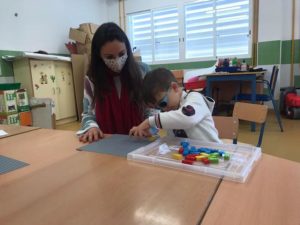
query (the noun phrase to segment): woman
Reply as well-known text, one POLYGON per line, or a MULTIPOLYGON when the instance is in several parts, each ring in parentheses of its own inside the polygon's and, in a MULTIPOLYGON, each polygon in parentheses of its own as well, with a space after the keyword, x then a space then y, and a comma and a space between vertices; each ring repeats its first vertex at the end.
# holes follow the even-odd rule
MULTIPOLYGON (((140 89, 142 82, 142 74, 140 66, 134 59, 129 41, 125 33, 114 23, 105 23, 98 28, 93 38, 92 43, 91 61, 87 75, 84 82, 84 97, 83 102, 84 108, 82 116, 82 127, 77 133, 81 142, 91 142, 103 138, 104 133, 111 134, 128 134, 130 129, 134 126, 138 125, 143 119, 142 95, 140 89)), ((144 72, 147 72, 147 69, 143 68, 144 72)))

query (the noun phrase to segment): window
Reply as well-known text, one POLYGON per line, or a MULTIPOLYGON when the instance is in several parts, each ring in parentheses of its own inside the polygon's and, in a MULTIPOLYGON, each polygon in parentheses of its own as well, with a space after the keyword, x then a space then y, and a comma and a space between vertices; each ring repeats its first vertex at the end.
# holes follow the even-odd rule
POLYGON ((157 63, 165 61, 170 61, 174 62, 207 59, 212 59, 216 57, 235 56, 246 57, 250 56, 251 43, 250 30, 250 0, 200 0, 195 2, 182 4, 178 7, 172 7, 164 9, 135 13, 128 16, 129 20, 129 36, 131 41, 132 47, 135 47, 141 51, 143 61, 151 63, 157 63), (183 16, 179 16, 181 11, 183 16), (178 26, 183 23, 183 27, 178 26))
POLYGON ((170 9, 153 11, 153 27, 154 49, 154 61, 169 60, 179 59, 179 35, 178 16, 178 12, 177 8, 172 8, 170 9))
POLYGON ((178 14, 178 8, 167 8, 169 9, 156 10, 134 14, 129 16, 129 30, 131 42, 132 47, 135 47, 140 50, 143 60, 147 62, 167 60, 179 60, 179 37, 178 14))
POLYGON ((144 12, 146 13, 141 13, 133 15, 129 17, 130 30, 131 36, 130 34, 131 43, 132 47, 138 48, 141 52, 142 57, 144 61, 148 62, 152 62, 153 60, 152 56, 153 52, 152 48, 153 44, 152 31, 152 17, 151 12, 144 12))

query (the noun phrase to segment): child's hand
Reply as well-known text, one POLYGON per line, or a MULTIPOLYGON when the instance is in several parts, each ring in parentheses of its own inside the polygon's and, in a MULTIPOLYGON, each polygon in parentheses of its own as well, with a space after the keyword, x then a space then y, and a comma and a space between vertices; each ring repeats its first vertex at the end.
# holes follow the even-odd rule
POLYGON ((150 127, 149 120, 147 119, 145 120, 139 125, 135 127, 134 127, 129 131, 129 135, 131 135, 141 137, 150 137, 151 135, 150 131, 149 130, 150 127))

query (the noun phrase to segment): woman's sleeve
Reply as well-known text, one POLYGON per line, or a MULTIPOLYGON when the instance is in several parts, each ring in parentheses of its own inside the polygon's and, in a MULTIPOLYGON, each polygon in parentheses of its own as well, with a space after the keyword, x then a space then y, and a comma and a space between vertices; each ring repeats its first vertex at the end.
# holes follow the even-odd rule
POLYGON ((82 119, 81 124, 81 128, 77 131, 76 135, 80 136, 86 132, 88 130, 93 127, 95 127, 99 128, 99 127, 96 121, 95 110, 93 103, 92 105, 94 91, 94 87, 92 83, 87 76, 85 76, 84 83, 84 89, 83 106, 82 119))

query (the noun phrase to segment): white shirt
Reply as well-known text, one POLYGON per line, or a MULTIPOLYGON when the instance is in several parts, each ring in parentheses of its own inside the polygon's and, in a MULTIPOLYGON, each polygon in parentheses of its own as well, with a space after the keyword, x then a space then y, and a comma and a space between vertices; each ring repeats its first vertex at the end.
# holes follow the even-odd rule
POLYGON ((211 112, 205 100, 203 95, 197 92, 191 92, 188 94, 183 91, 182 94, 179 109, 166 112, 162 112, 153 116, 149 117, 149 122, 151 126, 168 130, 179 129, 183 129, 185 132, 188 138, 203 141, 222 143, 222 142, 218 137, 218 132, 214 125, 214 123, 211 112))

